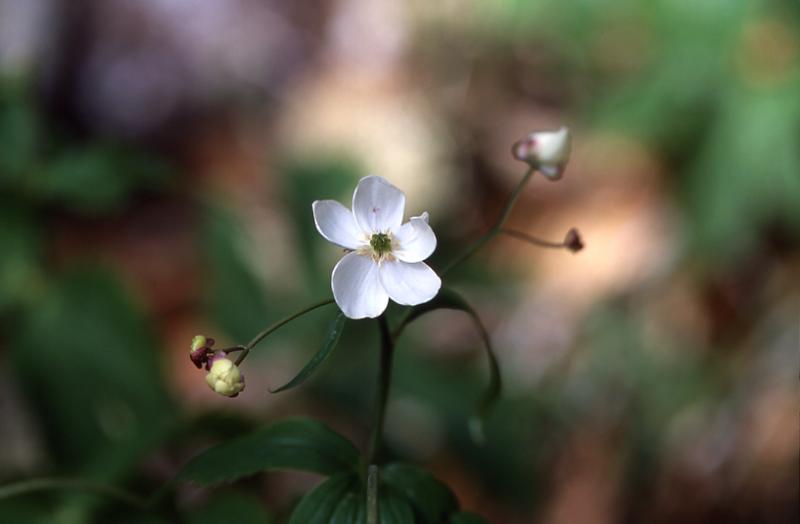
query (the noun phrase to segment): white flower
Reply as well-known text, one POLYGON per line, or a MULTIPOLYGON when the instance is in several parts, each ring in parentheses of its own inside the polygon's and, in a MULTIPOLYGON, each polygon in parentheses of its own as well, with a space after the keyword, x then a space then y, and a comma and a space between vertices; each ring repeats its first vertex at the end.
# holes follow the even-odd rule
POLYGON ((524 161, 540 171, 544 175, 553 180, 560 179, 570 155, 571 145, 569 130, 565 126, 555 131, 546 131, 534 132, 514 144, 512 151, 513 156, 518 160, 524 161))
POLYGON ((346 316, 353 319, 377 317, 387 308, 389 298, 401 305, 417 305, 431 300, 438 292, 442 281, 424 261, 432 254, 436 246, 436 236, 428 224, 428 213, 412 218, 403 225, 405 194, 380 176, 369 176, 360 180, 353 194, 352 212, 338 202, 331 200, 315 201, 312 206, 316 227, 323 237, 349 251, 336 265, 332 273, 332 289, 336 303, 346 316))

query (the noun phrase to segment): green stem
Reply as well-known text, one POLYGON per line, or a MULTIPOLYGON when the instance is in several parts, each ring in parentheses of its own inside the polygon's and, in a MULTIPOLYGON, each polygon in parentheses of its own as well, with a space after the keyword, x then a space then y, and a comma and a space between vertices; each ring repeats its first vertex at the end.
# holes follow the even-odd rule
POLYGON ((334 303, 334 299, 328 299, 323 301, 313 304, 290 315, 282 319, 271 325, 259 333, 245 346, 235 362, 237 366, 246 358, 249 353, 256 345, 273 332, 289 322, 316 309, 329 304, 334 303))
POLYGON ((83 491, 100 495, 115 499, 138 509, 146 509, 150 504, 148 500, 137 495, 116 487, 83 479, 55 478, 38 478, 5 485, 0 487, 0 500, 7 498, 24 495, 36 492, 62 489, 69 490, 83 491))
POLYGON ((441 277, 450 271, 468 259, 473 255, 488 242, 501 232, 510 215, 517 200, 528 181, 535 172, 534 168, 530 167, 526 172, 506 202, 497 220, 493 226, 469 248, 461 255, 449 263, 441 272, 441 277))
POLYGON ((368 466, 367 487, 367 524, 378 524, 378 518, 379 514, 378 505, 378 466, 373 464, 368 466))
POLYGON ((373 424, 371 437, 367 455, 367 466, 374 464, 380 451, 382 439, 386 406, 391 378, 394 343, 389 325, 385 315, 381 315, 378 319, 380 331, 381 348, 378 381, 373 424))

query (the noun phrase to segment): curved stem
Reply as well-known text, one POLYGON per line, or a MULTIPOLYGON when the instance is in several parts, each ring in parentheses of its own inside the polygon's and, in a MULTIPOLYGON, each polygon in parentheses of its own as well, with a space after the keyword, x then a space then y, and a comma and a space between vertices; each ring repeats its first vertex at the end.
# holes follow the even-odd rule
POLYGON ((290 315, 274 323, 259 333, 245 346, 235 362, 238 366, 247 356, 252 349, 261 341, 273 332, 289 322, 318 308, 329 304, 334 303, 334 299, 329 299, 313 304, 290 315))
POLYGON ((379 371, 372 433, 366 458, 368 466, 374 464, 381 447, 386 406, 391 378, 394 343, 389 325, 385 315, 381 315, 378 319, 381 345, 379 371))
POLYGON ((116 487, 83 479, 57 478, 38 478, 0 486, 0 499, 24 495, 35 492, 62 489, 83 491, 109 497, 139 509, 146 509, 149 505, 149 500, 137 495, 116 487))
POLYGON ((512 210, 515 203, 528 181, 535 172, 534 168, 530 167, 526 172, 506 202, 495 224, 481 237, 461 255, 449 263, 441 272, 442 277, 448 272, 465 261, 473 255, 490 240, 499 234, 510 216, 512 210))
POLYGON ((559 249, 568 247, 566 243, 562 242, 554 242, 541 239, 516 230, 503 228, 499 231, 501 233, 520 240, 542 247, 559 249))

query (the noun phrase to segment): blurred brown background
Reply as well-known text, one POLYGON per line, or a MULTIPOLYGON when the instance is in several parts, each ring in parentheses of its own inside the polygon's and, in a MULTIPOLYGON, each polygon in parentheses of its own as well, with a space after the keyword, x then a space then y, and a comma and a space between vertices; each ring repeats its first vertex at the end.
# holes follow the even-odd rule
MULTIPOLYGON (((151 492, 200 446, 286 414, 311 414, 362 443, 366 440, 376 362, 376 336, 370 323, 351 324, 337 352, 307 387, 278 395, 267 393, 299 370, 321 342, 333 311, 315 313, 262 344, 245 366, 247 390, 236 400, 215 397, 185 356, 193 334, 204 333, 231 344, 244 342, 268 323, 329 293, 330 270, 339 254, 314 231, 310 203, 322 197, 346 201, 360 175, 379 173, 408 193, 408 215, 428 210, 441 244, 431 264, 439 268, 490 224, 524 170, 509 154, 511 143, 532 130, 570 126, 574 154, 563 181, 534 178, 514 211, 512 227, 556 241, 575 225, 588 245, 580 254, 540 249, 499 237, 447 281, 475 303, 492 333, 505 379, 504 397, 491 418, 485 447, 470 443, 465 423, 487 375, 478 338, 459 314, 438 313, 418 322, 400 347, 387 424, 392 453, 427 466, 454 488, 463 506, 499 523, 797 522, 799 483, 798 365, 800 325, 800 7, 796 1, 617 0, 371 1, 282 2, 262 0, 0 0, 0 439, 0 482, 42 475, 91 476, 151 492)), ((142 522, 73 495, 0 501, 0 520, 11 522, 142 522)), ((314 477, 284 474, 261 477, 242 486, 277 523, 314 477)), ((197 507, 197 494, 186 493, 181 508, 197 507)))

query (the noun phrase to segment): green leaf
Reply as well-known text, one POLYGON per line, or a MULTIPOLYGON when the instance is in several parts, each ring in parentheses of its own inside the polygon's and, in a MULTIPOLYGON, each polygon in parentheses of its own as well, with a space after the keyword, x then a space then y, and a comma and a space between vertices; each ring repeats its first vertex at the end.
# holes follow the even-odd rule
POLYGON ((190 512, 188 516, 188 524, 228 524, 232 522, 239 524, 268 524, 271 519, 256 498, 238 493, 224 493, 214 495, 210 502, 190 512))
POLYGON ((18 378, 33 412, 38 416, 56 464, 65 469, 110 479, 139 461, 138 457, 165 436, 175 423, 174 409, 163 379, 156 352, 157 344, 146 318, 114 277, 101 271, 82 270, 67 275, 52 283, 12 334, 12 361, 18 378))
POLYGON ((339 341, 347 319, 343 313, 340 313, 332 323, 330 327, 328 335, 322 347, 295 377, 287 383, 271 392, 276 393, 287 390, 300 385, 326 360, 339 341))
MULTIPOLYGON (((458 510, 458 502, 455 496, 447 486, 423 469, 409 464, 393 463, 381 468, 381 476, 384 483, 394 489, 407 500, 424 523, 437 523, 446 522, 448 515, 458 510)), ((381 516, 384 513, 382 497, 379 501, 381 516)), ((391 505, 391 512, 395 510, 402 512, 397 506, 391 505)))
POLYGON ((289 524, 330 524, 335 516, 340 519, 351 516, 350 512, 354 501, 357 505, 357 499, 350 498, 346 506, 341 509, 342 513, 338 515, 339 506, 347 500, 348 495, 355 493, 358 483, 357 476, 353 473, 340 473, 326 480, 302 498, 290 517, 289 524))
POLYGON ((309 419, 289 419, 210 448, 192 459, 179 474, 178 480, 198 483, 207 485, 231 481, 265 470, 279 470, 284 469, 308 471, 328 475, 344 471, 354 471, 358 464, 360 454, 350 442, 323 424, 309 419))
POLYGON ((485 441, 483 426, 486 417, 501 393, 502 383, 498 362, 488 333, 478 314, 464 298, 453 290, 443 288, 433 300, 413 308, 403 323, 405 325, 425 314, 438 309, 449 309, 463 311, 469 315, 480 334, 489 363, 490 378, 487 387, 478 403, 476 411, 477 416, 469 423, 473 438, 478 442, 485 441))
POLYGON ((481 516, 477 514, 469 512, 459 512, 452 515, 449 524, 488 524, 487 520, 481 516))
POLYGON ((365 522, 365 499, 364 494, 353 491, 344 496, 336 507, 329 521, 332 524, 360 524, 365 522))
POLYGON ((414 512, 408 501, 394 490, 384 490, 378 497, 379 519, 381 524, 409 524, 414 522, 414 512))

